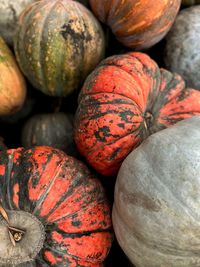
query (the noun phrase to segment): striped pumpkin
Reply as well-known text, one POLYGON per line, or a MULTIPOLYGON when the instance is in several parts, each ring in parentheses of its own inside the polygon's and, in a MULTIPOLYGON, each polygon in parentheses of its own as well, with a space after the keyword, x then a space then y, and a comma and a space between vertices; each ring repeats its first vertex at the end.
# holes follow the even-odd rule
POLYGON ((186 88, 183 80, 178 74, 174 74, 164 69, 160 69, 154 61, 146 54, 137 52, 134 52, 126 54, 110 57, 106 59, 90 74, 86 80, 79 96, 79 105, 75 117, 75 130, 74 132, 76 145, 80 152, 96 170, 104 175, 115 175, 126 156, 145 139, 153 133, 168 127, 183 119, 188 118, 194 115, 200 114, 200 91, 190 88, 186 88))
POLYGON ((22 148, 8 150, 0 153, 0 254, 0 266, 19 266, 23 267, 32 266, 59 266, 72 267, 76 266, 91 267, 101 267, 111 245, 112 237, 110 230, 111 226, 110 213, 110 209, 103 189, 100 183, 89 171, 82 163, 58 150, 48 147, 37 147, 37 148, 26 150, 22 148))
POLYGON ((104 35, 100 25, 90 11, 80 3, 72 0, 43 0, 35 3, 27 7, 20 17, 14 45, 17 59, 22 70, 34 87, 40 90, 44 93, 53 96, 67 96, 79 87, 86 77, 93 69, 102 58, 104 54, 104 35))
POLYGON ((150 47, 162 39, 166 33, 167 33, 171 26, 179 9, 181 2, 181 0, 136 0, 117 0, 90 0, 89 2, 94 13, 98 18, 101 21, 109 26, 114 34, 120 42, 127 46, 138 50, 145 49, 150 47))

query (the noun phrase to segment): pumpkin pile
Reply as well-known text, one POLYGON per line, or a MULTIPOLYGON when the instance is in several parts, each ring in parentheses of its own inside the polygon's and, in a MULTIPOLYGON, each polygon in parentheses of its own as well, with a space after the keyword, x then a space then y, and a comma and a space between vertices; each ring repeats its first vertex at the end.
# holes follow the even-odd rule
POLYGON ((193 0, 126 0, 23 0, 11 1, 0 0, 0 205, 0 267, 119 267, 123 266, 132 267, 200 267, 199 249, 200 185, 199 175, 200 167, 200 82, 199 68, 200 36, 199 32, 200 2, 193 0))

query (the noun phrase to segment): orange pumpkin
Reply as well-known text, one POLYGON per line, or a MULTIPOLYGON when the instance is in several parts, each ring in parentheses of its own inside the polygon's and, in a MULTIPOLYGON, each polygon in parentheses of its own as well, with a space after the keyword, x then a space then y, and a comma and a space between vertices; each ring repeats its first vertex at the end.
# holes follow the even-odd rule
POLYGON ((175 73, 171 73, 164 69, 159 69, 158 65, 147 54, 136 52, 125 54, 110 57, 106 59, 90 74, 86 80, 79 96, 79 105, 75 117, 75 129, 74 134, 76 145, 80 152, 95 169, 100 173, 104 175, 115 175, 126 156, 144 140, 150 135, 165 128, 169 127, 181 120, 200 114, 200 91, 195 89, 185 87, 185 83, 181 77, 175 73))
POLYGON ((155 0, 117 0, 119 1, 113 0, 90 0, 90 4, 92 9, 95 14, 101 21, 109 26, 119 41, 123 43, 124 45, 138 50, 143 49, 150 47, 156 43, 161 40, 168 31, 173 23, 180 6, 182 0, 155 0))
POLYGON ((26 86, 24 78, 22 75, 10 50, 2 38, 0 36, 0 104, 1 102, 0 109, 0 116, 6 115, 10 115, 16 113, 22 106, 24 102, 26 94, 26 86))

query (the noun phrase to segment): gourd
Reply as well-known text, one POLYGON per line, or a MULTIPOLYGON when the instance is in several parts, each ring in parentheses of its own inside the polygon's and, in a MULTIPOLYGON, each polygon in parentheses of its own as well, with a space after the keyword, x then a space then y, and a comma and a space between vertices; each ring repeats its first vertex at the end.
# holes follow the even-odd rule
POLYGON ((198 70, 200 67, 200 60, 199 56, 200 50, 199 40, 200 38, 200 6, 196 5, 182 10, 178 15, 173 26, 170 31, 166 38, 166 43, 164 59, 166 68, 170 70, 178 73, 183 76, 187 84, 187 86, 192 87, 199 89, 200 87, 200 75, 198 70))
POLYGON ((23 76, 21 73, 13 55, 11 51, 6 44, 4 40, 0 37, 0 104, 0 116, 13 114, 20 110, 25 100, 26 94, 26 84, 23 76))
POLYGON ((68 113, 68 114, 61 112, 57 112, 53 113, 47 113, 37 114, 29 118, 25 123, 22 130, 22 134, 21 138, 22 142, 22 147, 29 148, 33 146, 40 146, 44 145, 49 146, 63 150, 69 155, 74 156, 76 155, 76 151, 75 146, 73 139, 73 115, 68 113))
POLYGON ((163 38, 170 28, 178 12, 182 0, 165 0, 167 1, 159 0, 128 0, 124 1, 106 0, 98 1, 100 0, 90 0, 89 2, 94 13, 98 18, 101 21, 109 26, 116 37, 119 41, 130 48, 139 50, 148 48, 152 46, 163 38))
POLYGON ((13 45, 13 41, 16 29, 18 17, 25 7, 34 2, 36 2, 36 0, 0 0, 0 36, 2 36, 8 45, 13 45))
POLYGON ((47 95, 56 96, 66 96, 78 89, 86 77, 94 68, 103 57, 105 46, 104 34, 98 21, 93 15, 85 6, 78 2, 70 0, 43 0, 35 3, 27 7, 20 16, 14 46, 17 59, 22 70, 25 75, 35 88, 40 90, 47 95))
POLYGON ((79 151, 87 160, 90 165, 100 173, 107 176, 116 175, 117 172, 122 162, 129 153, 151 134, 170 126, 183 119, 191 117, 200 113, 200 92, 194 89, 186 88, 183 80, 178 74, 170 72, 164 69, 159 69, 158 65, 148 55, 138 52, 131 53, 113 56, 106 59, 88 76, 81 90, 79 97, 79 103, 74 122, 74 134, 75 142, 79 151))
POLYGON ((27 150, 22 148, 8 150, 0 153, 0 200, 1 204, 0 209, 1 216, 0 223, 0 266, 66 266, 103 267, 103 262, 109 251, 112 241, 110 212, 110 208, 103 188, 99 181, 92 175, 86 166, 77 160, 56 149, 42 146, 27 150))
POLYGON ((200 214, 200 193, 199 189, 200 181, 200 117, 196 116, 182 121, 171 127, 156 133, 147 138, 140 146, 130 153, 123 163, 119 171, 115 187, 114 201, 112 217, 115 234, 120 245, 135 267, 159 267, 163 266, 178 267, 200 266, 200 257, 198 252, 200 248, 199 224, 200 214))

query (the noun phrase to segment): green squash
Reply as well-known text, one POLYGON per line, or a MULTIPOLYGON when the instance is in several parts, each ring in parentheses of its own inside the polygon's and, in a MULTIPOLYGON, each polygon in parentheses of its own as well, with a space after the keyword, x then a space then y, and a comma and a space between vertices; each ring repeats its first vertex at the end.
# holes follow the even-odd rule
POLYGON ((69 0, 43 0, 35 3, 24 10, 20 17, 14 45, 17 59, 22 70, 25 75, 35 88, 40 90, 47 95, 56 96, 67 96, 75 90, 79 88, 86 77, 95 67, 103 57, 105 48, 104 34, 98 21, 93 15, 85 6, 78 2, 69 0))

